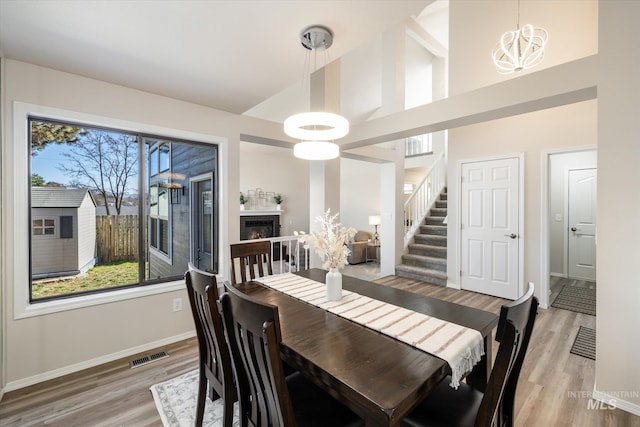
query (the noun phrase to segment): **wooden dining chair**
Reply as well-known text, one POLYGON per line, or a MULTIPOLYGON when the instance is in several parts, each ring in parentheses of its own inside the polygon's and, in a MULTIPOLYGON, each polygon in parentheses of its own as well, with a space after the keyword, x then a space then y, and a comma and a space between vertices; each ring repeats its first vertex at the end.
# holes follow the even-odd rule
POLYGON ((231 427, 233 419, 233 404, 237 399, 237 394, 234 382, 232 362, 228 346, 226 342, 222 317, 218 307, 219 296, 216 278, 211 274, 195 268, 193 264, 189 263, 185 278, 190 304, 196 328, 199 350, 199 385, 196 412, 196 426, 201 426, 203 421, 206 395, 208 390, 212 402, 221 396, 223 403, 223 427, 231 427))
POLYGON ((351 411, 297 372, 285 377, 279 347, 281 340, 278 310, 276 306, 264 304, 256 301, 231 286, 227 286, 227 292, 221 296, 222 310, 238 386, 239 397, 240 427, 295 427, 361 426, 365 423, 351 411))
POLYGON ((246 282, 248 280, 253 280, 257 277, 261 277, 273 274, 272 267, 272 256, 271 241, 260 241, 232 244, 230 245, 231 257, 231 284, 246 282), (236 259, 239 263, 236 271, 236 259), (241 275, 238 281, 237 274, 241 275))
POLYGON ((533 295, 534 291, 533 283, 529 283, 528 290, 524 296, 513 302, 502 306, 495 339, 500 343, 492 370, 484 394, 463 382, 457 391, 450 387, 450 377, 446 377, 403 421, 402 425, 408 427, 444 426, 451 427, 466 426, 487 427, 491 426, 510 427, 514 425, 514 401, 518 379, 532 332, 537 313, 538 301, 533 295))

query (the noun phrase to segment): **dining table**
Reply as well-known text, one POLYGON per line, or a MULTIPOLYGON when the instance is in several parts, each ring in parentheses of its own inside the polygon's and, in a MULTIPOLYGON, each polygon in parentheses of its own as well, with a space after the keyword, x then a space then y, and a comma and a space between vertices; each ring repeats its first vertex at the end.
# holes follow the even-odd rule
MULTIPOLYGON (((429 392, 452 371, 446 361, 429 353, 394 338, 266 286, 256 280, 232 285, 247 295, 261 302, 277 305, 282 339, 280 346, 282 359, 361 417, 367 426, 397 426, 414 407, 428 396, 429 392)), ((498 316, 492 313, 365 280, 342 275, 342 289, 476 330, 483 336, 485 354, 466 377, 466 382, 480 391, 484 391, 491 368, 492 329, 498 324, 498 316)), ((298 276, 324 283, 326 271, 318 268, 295 272, 298 276)))

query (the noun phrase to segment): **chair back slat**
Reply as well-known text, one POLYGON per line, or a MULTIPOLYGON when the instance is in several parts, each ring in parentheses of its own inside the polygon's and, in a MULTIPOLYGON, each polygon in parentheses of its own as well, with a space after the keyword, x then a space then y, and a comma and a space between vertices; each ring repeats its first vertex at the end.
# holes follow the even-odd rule
POLYGON ((271 241, 260 241, 232 244, 230 245, 231 257, 231 283, 233 284, 245 282, 269 275, 273 275, 272 264, 272 256, 271 241), (237 279, 239 274, 240 280, 237 279))
MULTIPOLYGON (((229 349, 226 342, 222 317, 218 307, 219 295, 215 276, 211 274, 198 269, 189 262, 189 269, 184 276, 191 309, 193 316, 198 342, 200 361, 200 367, 213 390, 227 403, 231 406, 237 399, 233 377, 232 363, 229 349)), ((198 408, 198 418, 200 418, 202 410, 198 408)), ((198 405, 205 405, 203 400, 198 405)), ((228 423, 232 423, 229 418, 228 423)))
POLYGON ((227 291, 221 298, 224 320, 228 333, 228 339, 237 379, 240 407, 240 426, 265 427, 279 426, 292 427, 296 425, 281 362, 279 348, 281 337, 277 307, 260 303, 241 293, 231 286, 227 286, 227 291))
POLYGON ((523 362, 533 329, 539 301, 534 296, 534 284, 529 283, 528 291, 520 298, 513 302, 502 306, 496 334, 496 339, 500 344, 487 386, 475 422, 475 426, 486 426, 493 425, 495 421, 499 426, 513 426, 513 407, 518 379, 523 362))
POLYGON ((501 425, 512 426, 514 423, 514 411, 516 388, 526 353, 532 334, 539 304, 537 298, 533 297, 534 289, 533 283, 529 283, 527 292, 520 300, 526 301, 522 304, 518 305, 516 301, 510 304, 516 307, 501 308, 501 319, 505 310, 504 317, 512 322, 523 330, 522 338, 519 351, 513 364, 505 389, 499 412, 500 420, 501 425))

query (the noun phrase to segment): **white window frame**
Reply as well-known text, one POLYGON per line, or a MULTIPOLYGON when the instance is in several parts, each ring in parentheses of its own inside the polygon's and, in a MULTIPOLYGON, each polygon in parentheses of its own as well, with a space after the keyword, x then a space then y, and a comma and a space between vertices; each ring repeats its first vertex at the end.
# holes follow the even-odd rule
POLYGON ((57 222, 55 218, 43 216, 39 216, 37 217, 32 217, 31 232, 31 237, 38 239, 49 238, 53 238, 57 237, 57 222), (34 233, 36 226, 33 225, 33 221, 42 221, 42 225, 37 227, 43 230, 44 231, 48 228, 52 228, 54 233, 47 234, 43 232, 42 234, 38 234, 34 233), (54 223, 52 227, 46 227, 46 221, 53 221, 54 223))
MULTIPOLYGON (((4 211, 2 219, 3 251, 2 266, 2 283, 13 283, 13 319, 15 320, 153 295, 184 289, 184 280, 169 281, 152 285, 121 289, 69 298, 59 299, 33 304, 29 302, 29 253, 30 241, 24 237, 31 228, 29 221, 29 173, 28 118, 33 115, 47 119, 99 127, 111 127, 126 131, 160 135, 165 137, 214 144, 218 145, 218 173, 220 185, 219 202, 222 213, 227 209, 228 192, 226 188, 226 179, 228 159, 228 139, 226 138, 152 125, 14 101, 13 106, 13 136, 9 137, 4 152, 6 156, 5 167, 2 173, 2 189, 11 189, 11 196, 2 194, 6 206, 11 206, 4 211)), ((228 246, 228 216, 221 214, 218 219, 221 232, 219 236, 219 247, 228 246)), ((220 251, 219 258, 220 271, 226 271, 229 262, 221 255, 225 251, 220 251)), ((223 276, 219 275, 217 280, 223 280, 223 276)))

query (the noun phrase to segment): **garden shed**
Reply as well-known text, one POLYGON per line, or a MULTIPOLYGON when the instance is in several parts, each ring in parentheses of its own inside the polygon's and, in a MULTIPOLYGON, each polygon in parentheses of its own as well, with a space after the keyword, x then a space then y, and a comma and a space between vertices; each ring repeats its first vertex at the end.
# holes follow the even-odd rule
POLYGON ((87 271, 95 265, 96 224, 96 203, 88 189, 56 187, 32 187, 31 231, 32 255, 32 278, 37 278, 73 275, 87 271))

